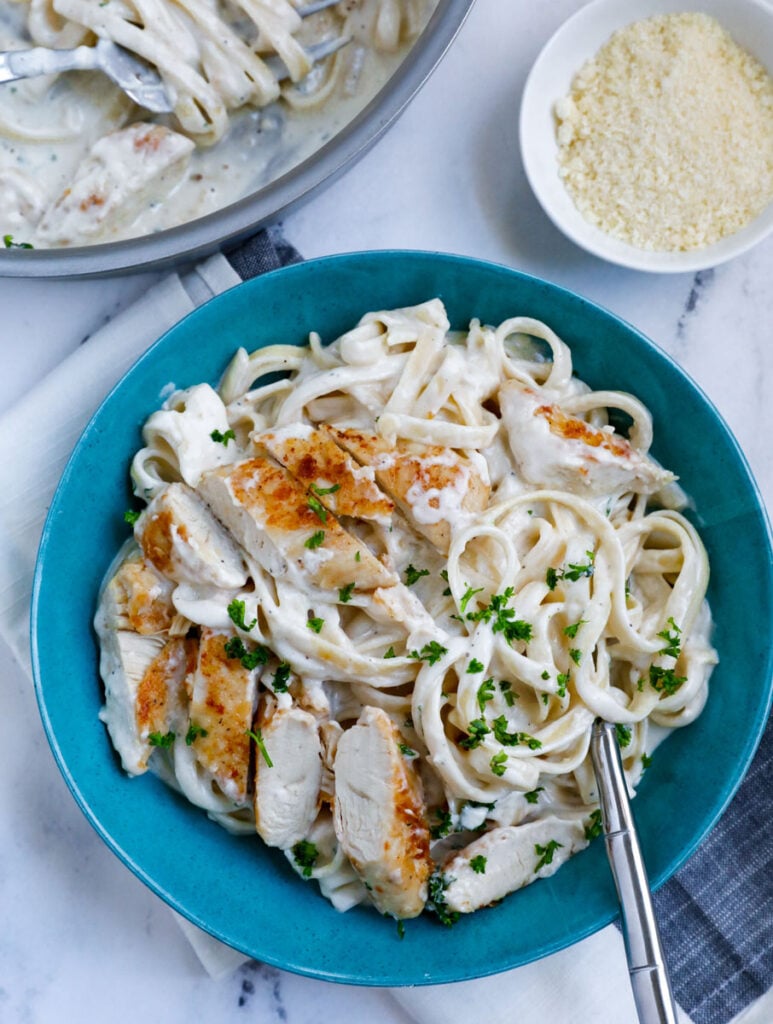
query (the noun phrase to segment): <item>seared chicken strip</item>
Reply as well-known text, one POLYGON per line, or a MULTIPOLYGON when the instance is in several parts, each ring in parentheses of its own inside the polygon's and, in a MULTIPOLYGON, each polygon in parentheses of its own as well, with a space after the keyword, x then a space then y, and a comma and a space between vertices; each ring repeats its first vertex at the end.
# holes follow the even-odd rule
POLYGON ((429 833, 425 818, 419 778, 410 761, 400 750, 401 735, 384 710, 367 706, 356 724, 339 738, 335 760, 335 831, 342 848, 371 894, 374 903, 381 912, 403 920, 421 914, 427 897, 427 881, 431 871, 429 852, 429 833))
POLYGON ((174 732, 183 720, 185 699, 185 680, 195 665, 196 642, 174 637, 165 643, 160 638, 119 630, 108 630, 102 636, 101 671, 105 684, 106 703, 99 716, 107 727, 114 746, 121 758, 124 769, 133 776, 145 772, 154 747, 174 738, 174 732))
POLYGON ((259 449, 263 448, 287 469, 292 476, 318 496, 322 505, 337 515, 379 522, 389 526, 395 505, 377 486, 372 468, 358 465, 326 432, 304 424, 294 424, 282 429, 253 436, 252 441, 259 449))
POLYGON ((171 599, 174 584, 162 575, 137 552, 125 559, 107 585, 101 597, 98 619, 104 629, 128 630, 143 635, 154 635, 169 630, 177 614, 171 599))
POLYGON ((322 773, 322 749, 317 722, 311 714, 297 707, 277 708, 276 703, 268 697, 263 703, 258 718, 264 747, 272 766, 260 750, 256 753, 254 807, 257 832, 267 845, 287 849, 307 836, 319 810, 322 773))
POLYGON ((354 581, 358 590, 368 590, 397 583, 397 577, 380 563, 363 544, 348 534, 332 514, 315 508, 306 489, 290 476, 286 470, 266 458, 258 457, 205 473, 199 484, 199 492, 248 553, 268 572, 279 579, 285 576, 302 586, 311 584, 326 591, 340 588, 354 581))
POLYGON ((452 527, 464 522, 469 515, 480 511, 487 505, 490 488, 472 461, 453 449, 398 441, 395 446, 377 435, 350 429, 341 429, 325 426, 324 431, 359 462, 374 469, 377 482, 397 504, 417 531, 427 538, 441 553, 448 554, 452 527))
POLYGON ((448 861, 443 865, 443 872, 448 881, 445 898, 449 910, 464 913, 469 913, 504 898, 507 894, 525 886, 534 880, 552 875, 571 856, 588 844, 582 821, 568 821, 551 816, 531 823, 498 828, 486 833, 448 861), (475 859, 476 869, 471 865, 475 859))
POLYGON ((135 535, 147 559, 168 578, 196 586, 203 584, 218 587, 236 589, 243 587, 248 576, 241 553, 230 536, 215 518, 209 509, 190 488, 180 483, 172 483, 156 497, 142 514, 135 527, 135 535))
POLYGON ((189 712, 191 727, 199 733, 193 746, 198 763, 209 771, 225 795, 241 805, 247 798, 250 757, 250 739, 248 733, 252 726, 257 688, 255 672, 244 667, 238 658, 229 658, 224 647, 232 634, 202 628, 198 661, 193 679, 189 712))
POLYGON ((137 123, 99 138, 76 171, 74 179, 42 216, 38 229, 40 240, 50 245, 84 244, 108 237, 132 222, 140 211, 150 203, 162 201, 182 178, 195 145, 188 138, 163 126, 137 123))
POLYGON ((610 429, 601 429, 563 411, 558 405, 545 403, 543 396, 533 389, 511 379, 499 389, 499 403, 511 450, 521 472, 527 481, 534 486, 564 489, 576 494, 595 495, 621 494, 625 492, 652 493, 674 480, 674 475, 658 466, 655 462, 635 449, 628 440, 610 429))

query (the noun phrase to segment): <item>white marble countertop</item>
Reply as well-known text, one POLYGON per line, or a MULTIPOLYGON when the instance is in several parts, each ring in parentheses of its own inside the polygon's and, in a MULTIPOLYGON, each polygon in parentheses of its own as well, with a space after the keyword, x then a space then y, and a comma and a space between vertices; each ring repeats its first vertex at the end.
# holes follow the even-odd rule
MULTIPOLYGON (((769 506, 773 495, 773 406, 766 390, 773 385, 773 288, 773 238, 734 262, 696 275, 653 276, 605 265, 564 239, 541 212, 525 181, 516 141, 519 96, 529 66, 552 31, 581 4, 579 0, 555 0, 540 4, 479 0, 451 51, 397 124, 359 164, 284 222, 285 235, 308 257, 350 250, 399 247, 455 252, 500 262, 573 288, 630 321, 676 358, 715 402, 744 449, 769 506)), ((0 650, 3 697, 0 737, 4 768, 0 776, 0 908, 0 1021, 15 1024, 163 1021, 174 1024, 192 1019, 225 1022, 242 1020, 311 1024, 343 1018, 405 1024, 409 1019, 386 992, 342 988, 252 965, 219 982, 208 979, 166 909, 103 845, 73 802, 49 754, 30 683, 6 650, 0 650)), ((0 383, 0 409, 6 409, 83 338, 148 286, 149 275, 75 282, 0 281, 4 362, 0 383)))

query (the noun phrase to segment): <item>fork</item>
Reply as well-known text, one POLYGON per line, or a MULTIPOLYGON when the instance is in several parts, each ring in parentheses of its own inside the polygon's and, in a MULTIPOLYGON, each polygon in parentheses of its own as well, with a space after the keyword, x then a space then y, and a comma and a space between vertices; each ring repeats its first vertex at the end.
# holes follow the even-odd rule
MULTIPOLYGON (((173 105, 160 76, 153 67, 121 46, 107 39, 99 39, 95 46, 82 45, 72 49, 50 49, 42 47, 0 52, 0 83, 26 78, 72 70, 101 70, 133 100, 148 111, 167 114, 173 110, 173 105)), ((306 47, 306 51, 313 64, 333 54, 351 41, 349 37, 340 37, 306 47)), ((305 18, 338 2, 338 0, 316 0, 296 10, 300 17, 305 18)), ((266 62, 279 82, 289 79, 289 71, 278 57, 271 57, 266 62)))
POLYGON ((591 755, 599 791, 600 805, 608 857, 619 899, 630 979, 638 1017, 641 1024, 677 1024, 677 1015, 667 967, 654 912, 646 871, 633 819, 614 725, 596 719, 592 728, 591 755))

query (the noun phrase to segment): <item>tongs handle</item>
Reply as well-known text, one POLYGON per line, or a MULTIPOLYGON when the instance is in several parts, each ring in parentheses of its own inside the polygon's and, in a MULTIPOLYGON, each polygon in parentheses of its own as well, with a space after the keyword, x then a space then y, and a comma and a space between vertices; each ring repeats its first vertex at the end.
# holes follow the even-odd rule
POLYGON ((640 1024, 677 1024, 677 1013, 652 902, 647 875, 633 819, 614 725, 597 719, 592 728, 591 753, 599 791, 599 797, 607 852, 620 904, 630 979, 640 1024))
POLYGON ((37 47, 0 53, 0 82, 72 70, 87 70, 99 67, 99 56, 95 47, 83 45, 76 48, 59 50, 37 47))

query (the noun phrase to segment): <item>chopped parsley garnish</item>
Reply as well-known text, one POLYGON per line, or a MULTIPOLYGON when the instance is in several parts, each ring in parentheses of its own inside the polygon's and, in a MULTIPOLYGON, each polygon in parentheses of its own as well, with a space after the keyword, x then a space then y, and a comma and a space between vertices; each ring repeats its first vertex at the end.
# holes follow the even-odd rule
POLYGON ((384 659, 391 659, 396 657, 396 652, 395 654, 394 646, 390 646, 383 656, 384 659))
POLYGON ((273 767, 273 763, 266 749, 261 730, 257 729, 258 730, 246 730, 246 733, 255 743, 263 757, 267 767, 271 768, 273 767))
POLYGON ((491 757, 490 762, 490 767, 492 772, 495 776, 502 777, 505 773, 507 765, 508 757, 505 751, 501 751, 491 757))
POLYGON ((594 574, 595 568, 594 564, 595 560, 595 552, 591 551, 585 551, 589 562, 582 564, 575 564, 569 563, 566 570, 563 571, 563 578, 572 581, 576 581, 583 577, 589 578, 594 574))
POLYGON ((490 603, 476 612, 467 614, 467 619, 471 621, 491 622, 493 633, 502 632, 508 644, 512 645, 513 641, 519 641, 530 642, 532 635, 532 626, 522 620, 515 620, 515 609, 506 607, 508 602, 514 594, 514 588, 508 586, 502 594, 493 594, 490 603))
POLYGON ((557 675, 557 694, 560 698, 564 698, 566 695, 566 690, 570 677, 569 673, 561 673, 557 675))
POLYGON ((541 674, 541 679, 544 680, 548 680, 550 677, 548 670, 544 670, 541 674))
POLYGON ((148 739, 149 744, 154 747, 158 747, 166 749, 170 748, 174 742, 176 737, 174 731, 169 731, 163 735, 159 732, 153 732, 149 734, 148 739))
POLYGON ((590 815, 589 820, 584 829, 586 840, 591 841, 601 835, 603 831, 602 813, 600 809, 596 809, 590 815))
POLYGON ((549 704, 550 696, 548 693, 545 692, 541 694, 543 705, 547 706, 549 704))
POLYGON ((476 594, 483 591, 484 588, 480 588, 474 589, 468 585, 460 601, 460 609, 462 613, 465 613, 468 604, 472 597, 476 594))
POLYGON ((355 583, 352 582, 339 589, 339 601, 342 603, 347 603, 350 601, 355 588, 355 583))
POLYGON ((317 498, 313 496, 309 498, 307 503, 309 508, 314 512, 324 525, 327 521, 328 512, 317 498))
MULTIPOLYGON (((446 584, 448 584, 448 573, 447 569, 440 570, 440 575, 446 584)), ((452 592, 450 587, 446 586, 442 592, 442 596, 451 596, 452 592)))
POLYGON ((569 650, 569 655, 571 659, 575 662, 579 666, 582 655, 582 650, 574 648, 569 650))
POLYGON ((291 666, 286 662, 281 662, 278 666, 273 676, 272 683, 272 687, 275 692, 286 692, 288 689, 288 683, 291 670, 291 666))
POLYGON ((32 244, 24 242, 15 242, 13 239, 13 235, 9 234, 5 234, 3 237, 3 242, 6 249, 16 248, 25 249, 33 249, 34 247, 32 244))
POLYGON ((236 636, 226 641, 224 647, 227 658, 238 659, 245 669, 252 670, 259 665, 264 665, 268 662, 269 653, 268 649, 259 645, 252 650, 248 650, 240 637, 236 636))
POLYGON ((229 429, 222 433, 218 429, 214 429, 210 434, 212 440, 217 443, 221 443, 226 447, 231 440, 235 440, 235 434, 233 429, 229 429))
POLYGON ((357 549, 354 556, 354 560, 357 562, 361 562, 361 552, 357 549))
POLYGON ((397 919, 397 932, 399 940, 403 940, 405 936, 405 925, 403 919, 397 919))
POLYGON ((530 804, 537 804, 539 799, 539 793, 543 791, 545 787, 539 787, 534 790, 524 793, 525 800, 530 804))
POLYGON ((631 727, 621 724, 616 724, 615 727, 616 736, 620 747, 625 747, 629 745, 631 741, 631 727))
MULTIPOLYGON (((493 699, 494 693, 494 682, 493 678, 489 678, 480 685, 477 691, 477 702, 482 714, 484 713, 486 704, 493 699)), ((474 671, 482 671, 482 667, 474 671)), ((468 672, 472 670, 468 667, 468 672)))
POLYGON ((546 572, 546 584, 551 591, 555 590, 559 580, 564 579, 571 581, 578 581, 580 578, 593 576, 595 569, 594 563, 595 559, 595 552, 591 551, 586 551, 586 555, 588 559, 588 563, 568 563, 566 568, 558 569, 549 566, 546 572))
POLYGON ((295 862, 302 870, 302 876, 306 878, 310 878, 314 867, 319 856, 319 854, 316 844, 307 840, 301 840, 292 847, 292 852, 295 862))
POLYGON ((575 623, 564 627, 563 634, 572 639, 576 638, 579 629, 587 620, 580 619, 575 623))
POLYGON ((655 635, 666 641, 666 646, 657 653, 663 655, 667 655, 675 659, 679 658, 681 643, 681 629, 671 616, 666 622, 673 628, 670 632, 667 628, 655 635))
POLYGON ((484 669, 484 665, 478 660, 473 658, 470 662, 466 670, 467 674, 476 674, 482 672, 484 669))
POLYGON ((506 746, 513 746, 521 744, 525 744, 532 750, 536 750, 542 747, 541 741, 524 732, 517 732, 511 733, 506 730, 509 724, 504 714, 500 716, 492 721, 494 735, 497 741, 506 746))
POLYGON ((486 870, 487 858, 481 855, 477 855, 470 860, 470 866, 475 873, 484 874, 486 870))
POLYGON ((512 691, 512 687, 510 681, 501 681, 499 686, 506 704, 508 707, 512 707, 516 699, 518 699, 518 695, 512 691))
POLYGON ((192 744, 199 736, 206 737, 208 734, 207 730, 191 721, 185 737, 185 742, 187 746, 191 746, 192 744))
POLYGON ((325 536, 325 530, 318 530, 313 534, 304 542, 304 546, 309 549, 314 549, 319 547, 323 544, 325 536))
POLYGON ((407 586, 412 586, 422 577, 431 575, 428 569, 417 569, 411 564, 409 564, 405 571, 405 581, 407 586))
POLYGON ((440 839, 445 837, 451 832, 453 825, 451 814, 447 811, 438 809, 434 812, 439 823, 430 828, 430 835, 432 839, 440 839))
POLYGON ((429 665, 433 665, 448 653, 448 649, 437 642, 433 640, 423 646, 420 652, 415 650, 409 653, 409 657, 418 660, 426 660, 429 665))
POLYGON ((535 843, 535 853, 540 857, 533 872, 537 873, 542 867, 552 864, 554 854, 557 849, 564 845, 555 840, 551 840, 544 846, 535 843))
POLYGON ((459 920, 459 912, 448 910, 445 893, 453 878, 447 878, 443 873, 438 871, 430 876, 428 884, 428 898, 426 908, 435 913, 442 924, 450 927, 459 920))
POLYGON ((134 525, 140 517, 141 512, 136 510, 129 509, 124 512, 123 518, 125 522, 131 525, 134 525))
POLYGON ((406 744, 401 742, 398 745, 400 751, 402 755, 406 757, 411 758, 418 756, 417 752, 412 749, 411 747, 406 744))
POLYGON ((317 496, 323 496, 333 494, 340 490, 340 484, 334 484, 329 487, 320 487, 316 485, 311 485, 311 489, 317 496))
POLYGON ((319 634, 324 625, 325 620, 323 618, 315 617, 310 617, 307 622, 307 627, 317 634, 319 634))
POLYGON ((257 623, 257 618, 254 618, 248 626, 245 622, 245 602, 242 600, 235 599, 230 602, 227 608, 228 615, 234 624, 239 628, 246 632, 251 631, 257 623))
POLYGON ((673 669, 666 669, 652 665, 649 670, 649 679, 650 683, 654 689, 668 696, 675 694, 683 684, 687 681, 687 677, 676 676, 673 669))
POLYGON ((483 737, 491 732, 485 721, 481 718, 470 721, 468 728, 468 735, 463 739, 459 741, 459 745, 464 749, 471 750, 476 748, 481 744, 483 737))
POLYGON ((642 768, 645 770, 651 766, 653 759, 651 755, 644 753, 641 758, 642 768))

